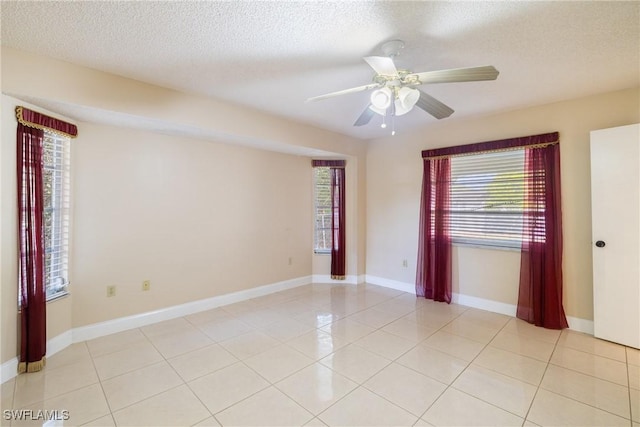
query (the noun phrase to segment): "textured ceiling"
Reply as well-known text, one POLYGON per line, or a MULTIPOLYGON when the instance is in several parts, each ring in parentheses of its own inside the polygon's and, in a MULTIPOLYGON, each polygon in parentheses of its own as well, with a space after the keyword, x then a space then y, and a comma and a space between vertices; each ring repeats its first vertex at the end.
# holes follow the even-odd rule
MULTIPOLYGON (((302 2, 127 1, 123 2, 2 1, 2 45, 48 56, 162 86, 221 99, 360 138, 373 138, 388 135, 389 129, 380 129, 378 117, 359 129, 351 126, 368 102, 368 93, 359 93, 312 103, 304 103, 307 97, 370 83, 373 73, 361 57, 382 54, 379 47, 384 41, 399 38, 407 44, 395 63, 416 72, 493 64, 501 73, 496 81, 429 85, 421 88, 456 110, 448 120, 535 105, 640 85, 640 2, 525 2, 418 2, 372 1, 302 2)), ((418 108, 395 120, 398 133, 433 124, 436 120, 418 108)))

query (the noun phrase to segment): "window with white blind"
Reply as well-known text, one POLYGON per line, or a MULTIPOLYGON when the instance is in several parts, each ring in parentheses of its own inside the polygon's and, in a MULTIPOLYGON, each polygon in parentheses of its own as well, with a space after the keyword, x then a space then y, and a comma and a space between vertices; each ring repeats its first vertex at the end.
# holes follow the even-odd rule
POLYGON ((332 246, 332 211, 331 188, 331 176, 329 167, 314 167, 314 206, 315 216, 314 239, 314 253, 330 253, 332 246))
POLYGON ((68 279, 69 206, 70 202, 70 138, 45 130, 43 146, 44 169, 43 173, 44 197, 44 213, 43 218, 45 249, 45 286, 47 300, 54 299, 67 293, 68 279))
POLYGON ((452 239, 454 243, 509 248, 520 248, 521 243, 524 197, 524 149, 485 153, 461 156, 451 158, 451 197, 450 206, 452 239))

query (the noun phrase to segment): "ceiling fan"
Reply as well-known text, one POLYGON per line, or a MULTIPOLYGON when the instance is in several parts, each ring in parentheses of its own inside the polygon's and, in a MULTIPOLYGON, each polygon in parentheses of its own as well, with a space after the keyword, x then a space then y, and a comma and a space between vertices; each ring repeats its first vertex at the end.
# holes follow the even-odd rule
POLYGON ((386 127, 384 117, 388 116, 394 117, 408 113, 416 105, 437 119, 442 119, 450 116, 455 111, 440 101, 427 94, 416 87, 425 84, 495 80, 499 73, 493 66, 485 66, 420 72, 416 73, 403 69, 397 69, 393 60, 404 46, 404 42, 400 40, 392 40, 383 44, 381 48, 385 56, 372 56, 363 58, 376 73, 372 83, 365 85, 334 92, 310 98, 306 101, 317 101, 338 96, 375 89, 371 94, 370 103, 355 122, 354 126, 367 125, 375 114, 383 116, 383 122, 382 127, 386 127))

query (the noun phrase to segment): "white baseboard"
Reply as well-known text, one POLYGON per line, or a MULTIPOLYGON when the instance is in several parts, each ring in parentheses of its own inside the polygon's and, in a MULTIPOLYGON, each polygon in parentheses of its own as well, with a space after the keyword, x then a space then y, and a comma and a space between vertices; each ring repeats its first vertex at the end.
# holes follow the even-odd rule
POLYGON ((356 285, 359 283, 364 283, 364 279, 362 282, 359 282, 361 276, 351 275, 347 275, 344 280, 338 280, 332 279, 330 275, 316 275, 318 274, 312 276, 312 283, 317 284, 352 284, 356 285))
POLYGON ((589 320, 585 319, 568 316, 566 316, 569 324, 569 328, 576 331, 581 332, 592 335, 594 335, 594 324, 593 320, 589 320))
MULTIPOLYGON (((509 304, 467 295, 454 293, 452 296, 452 302, 469 307, 475 308, 515 317, 517 307, 513 304, 509 304)), ((369 283, 415 294, 415 285, 412 284, 374 276, 366 275, 366 282, 369 283)), ((585 319, 567 316, 567 320, 569 324, 569 329, 576 331, 593 335, 594 330, 593 325, 593 321, 585 319)))
POLYGON ((19 358, 15 357, 5 362, 0 365, 0 383, 3 383, 13 378, 17 375, 18 365, 18 359, 19 358))
POLYGON ((413 294, 415 295, 415 285, 390 279, 382 278, 375 276, 370 275, 366 275, 366 283, 368 283, 393 289, 413 294))

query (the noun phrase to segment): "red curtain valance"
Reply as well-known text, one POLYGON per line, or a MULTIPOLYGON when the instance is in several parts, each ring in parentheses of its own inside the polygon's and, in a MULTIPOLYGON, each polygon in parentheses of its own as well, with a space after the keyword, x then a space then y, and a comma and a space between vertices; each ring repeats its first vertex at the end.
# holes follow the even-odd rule
POLYGON ((16 108, 16 117, 18 122, 24 126, 42 130, 46 130, 64 135, 68 137, 73 138, 77 136, 77 126, 55 118, 28 109, 20 106, 16 108))
POLYGON ((340 168, 344 168, 346 164, 345 160, 312 160, 312 166, 315 167, 327 167, 340 168))
POLYGON ((559 132, 548 133, 530 136, 491 141, 435 149, 422 151, 422 158, 428 158, 445 157, 476 153, 505 150, 536 145, 543 145, 555 143, 559 142, 559 132))

